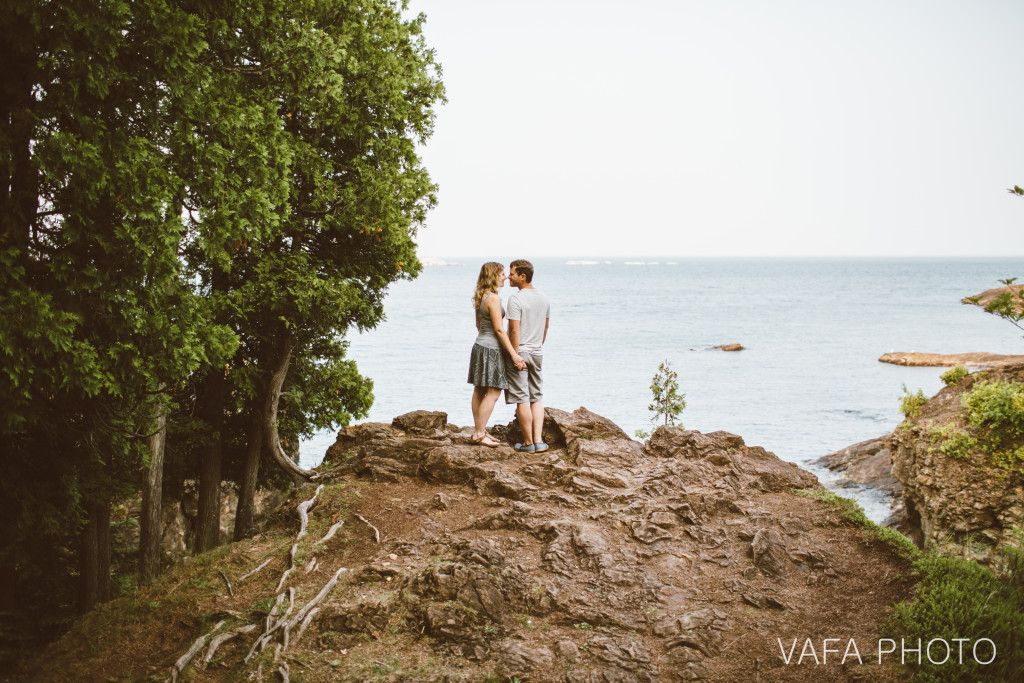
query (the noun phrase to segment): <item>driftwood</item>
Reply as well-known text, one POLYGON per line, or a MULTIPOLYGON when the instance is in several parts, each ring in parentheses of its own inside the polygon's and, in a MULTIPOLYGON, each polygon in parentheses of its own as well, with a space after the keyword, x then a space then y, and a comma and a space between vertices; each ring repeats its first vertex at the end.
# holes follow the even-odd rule
POLYGON ((375 538, 375 542, 379 544, 381 541, 381 534, 379 530, 365 518, 358 514, 353 515, 359 520, 366 524, 373 530, 375 538))
POLYGON ((167 680, 173 683, 177 681, 180 675, 202 649, 213 634, 223 626, 226 621, 219 621, 210 632, 199 637, 185 653, 172 666, 167 680))

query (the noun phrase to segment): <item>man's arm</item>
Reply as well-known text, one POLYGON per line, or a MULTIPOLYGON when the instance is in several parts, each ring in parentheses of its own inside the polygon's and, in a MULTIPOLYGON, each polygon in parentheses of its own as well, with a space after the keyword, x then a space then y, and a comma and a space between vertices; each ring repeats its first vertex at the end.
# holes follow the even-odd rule
POLYGON ((508 324, 508 335, 512 348, 518 352, 520 332, 520 321, 509 319, 508 324))
POLYGON ((546 336, 547 336, 550 319, 546 317, 545 321, 545 325, 544 332, 542 340, 542 345, 546 340, 546 336))

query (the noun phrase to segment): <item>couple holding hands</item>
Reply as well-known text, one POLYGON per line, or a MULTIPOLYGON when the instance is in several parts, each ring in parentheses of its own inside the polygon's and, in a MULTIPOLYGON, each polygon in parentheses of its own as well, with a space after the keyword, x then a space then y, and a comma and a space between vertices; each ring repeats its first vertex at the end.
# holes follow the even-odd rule
POLYGON ((530 262, 522 259, 511 261, 507 277, 502 263, 489 262, 482 265, 473 298, 478 335, 472 350, 468 380, 473 385, 472 410, 474 420, 473 443, 496 448, 501 443, 487 433, 486 427, 496 402, 504 389, 506 404, 516 404, 516 414, 523 436, 523 442, 514 445, 519 452, 541 452, 548 449, 542 438, 544 411, 542 403, 542 345, 546 339, 550 310, 549 299, 532 284, 534 269, 530 262), (506 279, 518 291, 509 298, 507 314, 508 328, 506 333, 504 322, 506 314, 498 294, 506 279))

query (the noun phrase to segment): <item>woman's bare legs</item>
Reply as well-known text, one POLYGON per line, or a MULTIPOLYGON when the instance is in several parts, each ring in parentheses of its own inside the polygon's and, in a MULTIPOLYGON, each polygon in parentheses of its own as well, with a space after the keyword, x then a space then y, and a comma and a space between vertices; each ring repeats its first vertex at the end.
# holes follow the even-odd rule
POLYGON ((501 394, 501 388, 475 386, 471 403, 474 421, 474 430, 472 438, 478 441, 488 437, 486 430, 486 426, 497 400, 501 394))

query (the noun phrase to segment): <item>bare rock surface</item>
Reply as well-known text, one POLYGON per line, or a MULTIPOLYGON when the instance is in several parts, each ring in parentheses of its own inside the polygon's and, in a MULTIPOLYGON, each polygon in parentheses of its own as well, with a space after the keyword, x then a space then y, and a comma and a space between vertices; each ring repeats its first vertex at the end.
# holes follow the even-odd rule
MULTIPOLYGON (((131 612, 132 646, 126 649, 121 630, 90 627, 71 633, 28 670, 28 680, 84 680, 99 669, 133 680, 157 679, 224 619, 223 629, 252 628, 217 650, 218 664, 188 671, 189 680, 269 680, 300 672, 304 680, 467 681, 504 680, 572 682, 892 680, 900 674, 866 655, 862 664, 786 664, 780 643, 856 638, 862 651, 871 651, 890 606, 909 597, 913 586, 906 560, 829 507, 796 490, 821 488, 814 476, 733 434, 660 427, 645 444, 632 440, 613 422, 582 407, 574 412, 547 409, 544 429, 547 453, 518 453, 507 443, 493 449, 470 442, 471 428, 449 425, 445 414, 419 411, 385 424, 369 423, 343 429, 319 468, 318 481, 295 489, 272 528, 203 562, 189 563, 167 583, 171 591, 192 591, 187 600, 146 593, 152 615, 140 621, 137 605, 131 612), (299 505, 308 516, 308 534, 296 536, 299 505)), ((512 425, 492 431, 506 439, 516 432, 512 425)))
MULTIPOLYGON (((323 463, 330 477, 354 477, 374 482, 402 500, 431 519, 419 524, 369 503, 363 514, 381 527, 384 537, 434 561, 396 574, 389 586, 411 610, 408 623, 428 636, 437 652, 489 665, 501 679, 569 681, 731 680, 751 677, 762 667, 775 668, 776 680, 812 680, 823 671, 783 670, 775 637, 812 637, 841 622, 844 631, 875 628, 886 608, 880 603, 864 608, 864 595, 883 593, 886 606, 904 590, 899 581, 878 590, 905 563, 886 546, 865 546, 860 532, 831 519, 818 503, 792 491, 820 486, 813 475, 732 434, 661 427, 643 444, 628 437, 616 424, 583 408, 570 412, 548 408, 543 432, 552 450, 537 454, 519 454, 510 447, 486 448, 469 442, 470 429, 441 428, 447 417, 399 416, 390 426, 369 424, 342 430, 323 463), (822 609, 836 617, 813 617, 822 609)), ((515 426, 493 432, 514 437, 515 426)), ((363 606, 355 614, 378 614, 363 606)))
POLYGON ((942 452, 936 430, 945 429, 968 430, 961 404, 961 396, 979 381, 1024 382, 1024 364, 968 375, 956 385, 943 388, 922 407, 919 415, 908 419, 889 436, 887 444, 892 456, 892 473, 902 486, 904 506, 909 523, 919 529, 925 549, 935 548, 985 562, 991 559, 993 550, 1003 543, 1011 541, 1011 528, 1024 525, 1024 479, 1019 469, 1008 470, 997 467, 981 449, 974 449, 957 458, 942 452))
POLYGON ((950 367, 961 365, 971 368, 999 368, 1024 363, 1024 355, 1006 355, 983 352, 954 354, 942 354, 911 352, 891 352, 882 355, 878 361, 902 366, 950 367))

